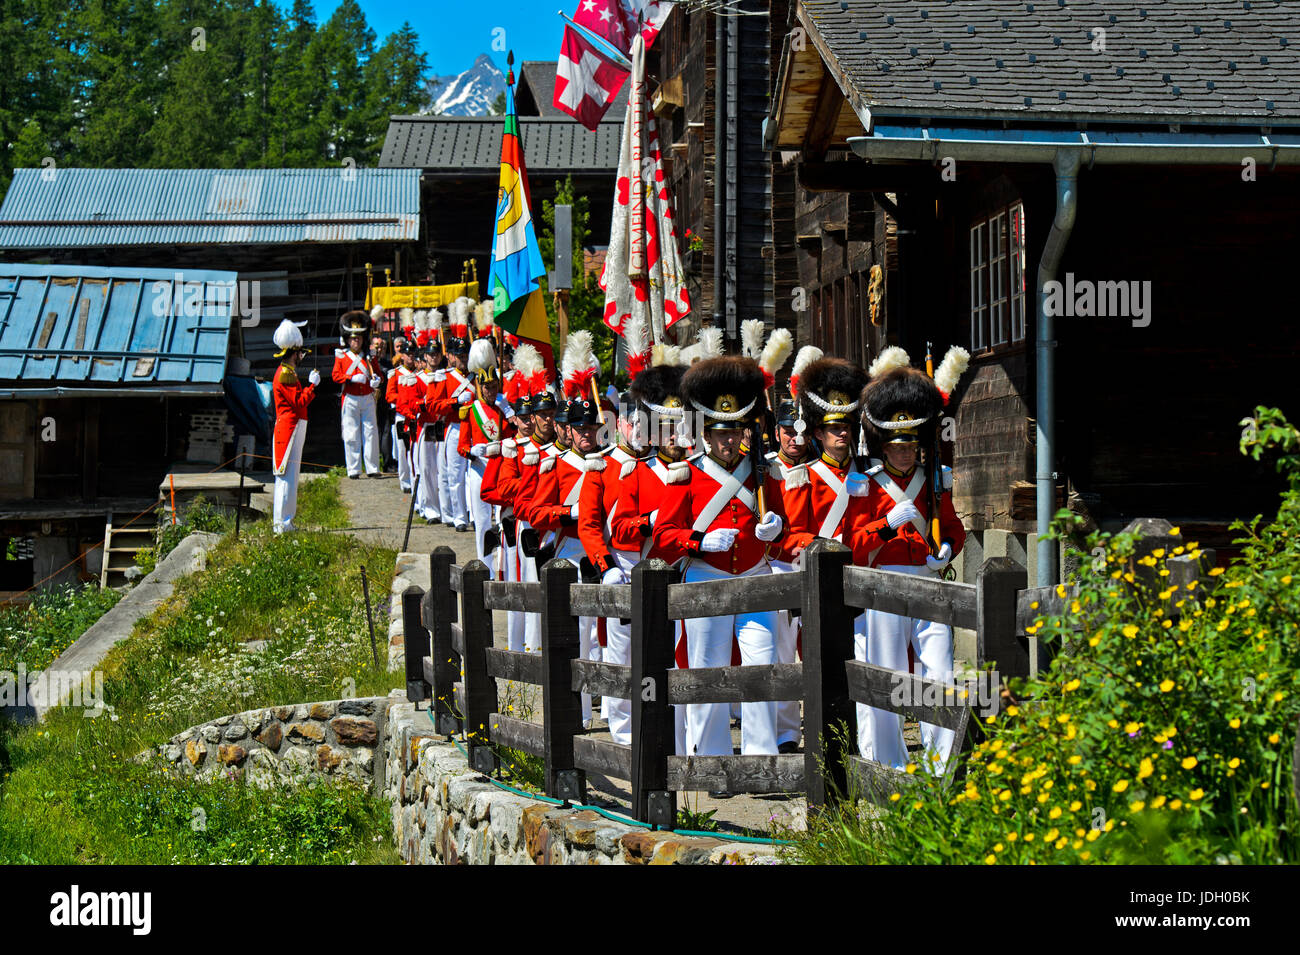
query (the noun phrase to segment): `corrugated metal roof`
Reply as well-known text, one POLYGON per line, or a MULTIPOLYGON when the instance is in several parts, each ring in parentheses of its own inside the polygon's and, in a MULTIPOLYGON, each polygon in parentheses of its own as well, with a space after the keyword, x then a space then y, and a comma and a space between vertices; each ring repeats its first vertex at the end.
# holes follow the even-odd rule
MULTIPOLYGON (((396 116, 391 118, 380 161, 380 167, 412 167, 430 172, 499 176, 503 123, 500 117, 396 116)), ((519 117, 528 172, 561 175, 568 173, 614 173, 617 168, 623 117, 606 119, 594 133, 566 116, 562 117, 519 117)))
POLYGON ((419 237, 419 173, 395 169, 285 169, 253 170, 99 169, 18 169, 0 210, 0 249, 61 248, 149 245, 325 243, 356 241, 407 241, 419 237))
POLYGON ((162 386, 211 386, 208 390, 219 392, 225 372, 232 317, 238 304, 237 272, 11 264, 0 264, 0 381, 69 383, 94 387, 128 386, 148 390, 162 386))
POLYGON ((1146 0, 1042 0, 1026 3, 984 0, 957 3, 920 0, 802 0, 802 11, 844 92, 878 114, 967 115, 1036 119, 1067 118, 1193 120, 1253 125, 1300 120, 1300 4, 1270 0, 1146 0))

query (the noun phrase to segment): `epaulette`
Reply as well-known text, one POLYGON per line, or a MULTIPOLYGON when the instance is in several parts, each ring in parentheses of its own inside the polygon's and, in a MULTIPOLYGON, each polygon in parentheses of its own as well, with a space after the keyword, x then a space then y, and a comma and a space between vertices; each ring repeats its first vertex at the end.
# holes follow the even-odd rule
POLYGON ((535 449, 530 448, 526 449, 522 459, 522 463, 529 467, 537 465, 540 455, 535 449))
POLYGON ((541 462, 539 473, 545 473, 554 468, 557 458, 552 456, 547 458, 541 462))
POLYGON ((668 474, 667 483, 672 484, 682 483, 689 480, 691 468, 690 460, 675 461, 668 464, 668 474))
POLYGON ((446 376, 446 369, 438 369, 432 373, 433 381, 438 382, 444 381, 446 376))
POLYGON ((783 478, 783 486, 787 491, 808 484, 810 480, 808 472, 808 468, 806 464, 791 466, 783 466, 782 470, 783 478))
POLYGON ((490 458, 500 455, 501 451, 501 443, 496 441, 487 443, 485 450, 485 456, 490 458))
POLYGON ((344 357, 345 353, 345 349, 341 348, 335 348, 334 353, 336 358, 344 357))
POLYGON ((517 456, 517 442, 512 438, 507 438, 502 443, 502 455, 507 458, 512 459, 517 456))
POLYGON ((884 468, 883 463, 872 466, 864 472, 866 476, 873 476, 878 473, 880 473, 884 468))
POLYGON ((702 451, 698 451, 690 455, 686 458, 686 462, 694 462, 704 457, 706 452, 702 451))
POLYGON ((630 458, 623 463, 620 469, 620 480, 624 480, 632 474, 637 464, 637 459, 630 458))
POLYGON ((605 467, 605 455, 602 451, 584 455, 584 470, 590 472, 596 472, 603 471, 605 467))
POLYGON ((279 383, 286 386, 300 384, 299 379, 295 370, 288 366, 282 364, 279 369, 278 380, 279 383))
POLYGON ((404 374, 399 376, 398 381, 399 386, 406 387, 412 386, 418 379, 418 375, 412 374, 404 374))
POLYGON ((467 420, 469 408, 469 405, 461 405, 458 409, 458 416, 459 420, 463 421, 467 420))

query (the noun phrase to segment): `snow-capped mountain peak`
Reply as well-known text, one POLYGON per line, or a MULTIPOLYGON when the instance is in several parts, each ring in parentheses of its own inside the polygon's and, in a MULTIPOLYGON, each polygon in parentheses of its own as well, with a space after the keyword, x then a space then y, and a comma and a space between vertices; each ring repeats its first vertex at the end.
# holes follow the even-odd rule
POLYGON ((453 76, 439 77, 441 85, 437 91, 433 112, 441 114, 463 116, 491 114, 491 105, 506 88, 505 75, 495 64, 488 54, 480 54, 471 68, 453 76))

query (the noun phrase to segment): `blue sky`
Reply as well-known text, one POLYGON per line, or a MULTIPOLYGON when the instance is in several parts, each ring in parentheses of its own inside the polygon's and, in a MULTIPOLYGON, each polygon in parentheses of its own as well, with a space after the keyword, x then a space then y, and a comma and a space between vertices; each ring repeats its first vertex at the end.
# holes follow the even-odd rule
MULTIPOLYGON (((435 75, 455 74, 469 68, 480 53, 488 53, 503 71, 506 65, 506 51, 493 49, 495 30, 504 30, 504 49, 514 49, 517 64, 523 60, 552 60, 557 57, 562 38, 564 22, 555 11, 562 9, 571 16, 577 0, 407 0, 357 0, 379 42, 408 20, 420 37, 421 47, 427 55, 431 73, 435 75)), ((313 0, 318 22, 326 21, 338 4, 338 0, 313 0)), ((283 7, 291 5, 281 0, 283 7)))

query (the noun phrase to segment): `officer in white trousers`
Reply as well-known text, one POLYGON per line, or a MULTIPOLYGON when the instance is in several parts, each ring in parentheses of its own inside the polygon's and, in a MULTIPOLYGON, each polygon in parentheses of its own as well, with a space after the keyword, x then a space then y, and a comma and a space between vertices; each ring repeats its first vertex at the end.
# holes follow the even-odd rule
POLYGON ((383 382, 377 366, 368 355, 372 318, 365 311, 354 310, 346 313, 340 318, 340 343, 346 341, 348 347, 336 349, 332 377, 341 387, 341 426, 346 470, 349 478, 359 479, 363 463, 368 477, 380 477, 379 433, 377 420, 376 393, 383 382))
POLYGON ((468 460, 459 454, 461 420, 458 415, 460 406, 469 404, 474 398, 473 382, 465 372, 469 349, 468 326, 455 320, 458 313, 466 313, 463 304, 458 310, 453 302, 453 318, 447 330, 446 345, 447 366, 442 380, 442 399, 439 404, 441 416, 446 425, 444 435, 439 445, 440 449, 437 480, 439 508, 442 523, 452 526, 458 532, 468 532, 469 518, 466 495, 466 475, 468 460))

